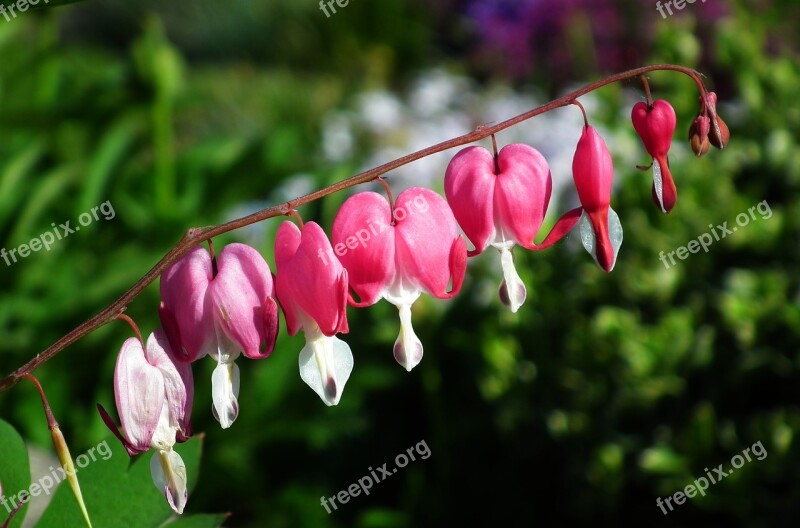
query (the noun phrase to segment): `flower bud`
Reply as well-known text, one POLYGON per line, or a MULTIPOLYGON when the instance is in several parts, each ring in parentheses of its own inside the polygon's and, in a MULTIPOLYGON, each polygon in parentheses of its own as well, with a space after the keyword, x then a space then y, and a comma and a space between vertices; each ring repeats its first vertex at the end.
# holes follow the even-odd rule
POLYGON ((708 92, 706 102, 706 114, 710 120, 709 143, 719 149, 723 149, 728 143, 730 139, 730 132, 725 122, 717 115, 716 108, 717 97, 715 92, 708 92))
POLYGON ((723 149, 728 143, 730 139, 730 134, 729 129, 725 122, 719 116, 715 116, 712 122, 714 126, 712 126, 709 135, 709 143, 719 149, 723 149))
POLYGON ((698 115, 692 123, 690 127, 688 140, 693 151, 697 157, 701 157, 707 153, 710 143, 709 139, 710 125, 710 119, 705 115, 698 115))

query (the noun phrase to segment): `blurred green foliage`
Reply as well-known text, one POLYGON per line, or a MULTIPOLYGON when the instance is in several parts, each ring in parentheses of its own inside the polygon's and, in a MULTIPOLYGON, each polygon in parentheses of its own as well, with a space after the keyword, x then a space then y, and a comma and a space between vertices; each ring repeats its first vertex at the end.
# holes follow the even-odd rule
MULTIPOLYGON (((395 364, 389 351, 397 331, 396 311, 384 302, 368 310, 351 310, 349 342, 357 364, 340 405, 327 409, 299 379, 296 360, 303 338, 281 336, 275 354, 263 362, 242 361, 241 415, 231 431, 220 431, 210 412, 210 360, 196 364, 195 430, 207 432, 198 485, 189 501, 188 513, 233 511, 228 526, 360 526, 587 524, 781 526, 800 511, 799 376, 800 109, 795 101, 800 79, 797 32, 785 31, 793 1, 768 2, 729 2, 731 16, 698 26, 691 12, 651 24, 652 62, 678 62, 707 72, 733 136, 729 147, 696 160, 682 140, 697 107, 694 85, 680 75, 658 72, 650 77, 655 96, 670 99, 679 114, 679 129, 670 161, 679 191, 678 205, 669 216, 660 214, 650 199, 650 176, 618 161, 615 203, 625 230, 625 241, 614 273, 604 275, 576 243, 577 236, 540 255, 516 251, 517 266, 529 288, 529 299, 518 315, 509 314, 493 297, 498 277, 488 257, 473 262, 462 295, 450 303, 422 300, 415 308, 416 329, 427 350, 423 363, 409 375, 395 364), (424 438, 432 457, 415 463, 328 516, 319 497, 332 495, 424 438), (664 516, 655 504, 760 440, 769 454, 664 516), (773 213, 667 270, 657 256, 673 250, 764 200, 773 213)), ((303 172, 319 187, 350 174, 369 153, 363 141, 351 160, 335 168, 320 155, 320 118, 367 87, 402 88, 416 68, 437 65, 470 72, 438 29, 464 26, 457 12, 397 1, 356 1, 329 20, 310 2, 277 1, 230 4, 89 3, 35 12, 0 27, 0 246, 11 249, 109 199, 116 213, 11 266, 0 264, 0 374, 12 370, 109 303, 149 269, 189 227, 214 223, 267 204, 288 177, 303 172)), ((107 434, 94 408, 95 401, 113 407, 112 373, 118 348, 130 330, 114 323, 81 340, 37 372, 75 453, 95 444, 107 434)), ((24 384, 0 397, 0 413, 32 443, 47 448, 50 439, 35 391, 24 384)), ((610 129, 627 131, 644 164, 646 156, 633 133, 619 88, 600 92, 602 105, 592 117, 610 129)), ((153 284, 127 311, 147 333, 157 325, 158 288, 153 284)), ((270 263, 275 220, 266 228, 223 237, 255 243, 270 263)), ((334 208, 316 203, 301 212, 329 227, 334 208)), ((589 80, 595 72, 580 69, 573 81, 589 80)))

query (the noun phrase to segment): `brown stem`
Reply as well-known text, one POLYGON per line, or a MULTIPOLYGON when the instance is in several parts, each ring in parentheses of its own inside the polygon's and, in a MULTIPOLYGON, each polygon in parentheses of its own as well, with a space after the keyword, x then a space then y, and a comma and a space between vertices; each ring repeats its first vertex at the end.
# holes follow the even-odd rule
POLYGON ((583 106, 578 100, 576 100, 572 102, 572 104, 580 108, 581 111, 583 116, 584 122, 584 128, 588 128, 589 127, 587 114, 584 107, 583 106))
POLYGON ((31 374, 26 373, 22 377, 27 379, 33 383, 39 393, 45 413, 49 428, 51 431, 56 428, 58 428, 58 424, 53 414, 50 406, 43 389, 38 379, 31 374))
POLYGON ((303 228, 304 224, 303 220, 301 216, 296 210, 292 209, 292 210, 288 212, 286 216, 290 216, 296 219, 298 223, 298 227, 301 229, 303 228))
POLYGON ((640 75, 640 79, 643 85, 643 90, 644 88, 646 99, 646 103, 649 110, 653 105, 651 93, 649 83, 645 75, 640 75))
POLYGON ((49 347, 0 381, 0 392, 4 392, 18 383, 21 379, 82 337, 113 320, 149 285, 156 280, 165 269, 182 257, 197 245, 212 238, 269 218, 289 215, 298 207, 351 187, 372 181, 384 174, 427 156, 484 139, 520 123, 542 114, 571 104, 579 97, 612 83, 638 77, 651 71, 677 71, 693 79, 702 96, 706 93, 700 73, 690 68, 669 64, 656 64, 625 71, 594 82, 543 105, 492 126, 481 126, 471 132, 412 153, 356 175, 306 195, 228 222, 221 225, 189 229, 179 242, 138 281, 114 302, 100 312, 59 339, 49 347))
POLYGON ((394 225, 396 224, 394 213, 394 202, 393 195, 389 186, 385 179, 382 177, 378 177, 377 180, 384 189, 387 195, 387 199, 389 204, 389 208, 392 215, 392 220, 391 224, 394 225))
POLYGON ((142 345, 143 349, 146 349, 146 345, 138 326, 133 319, 125 314, 122 313, 117 316, 117 319, 121 320, 128 323, 128 324, 133 330, 136 336, 142 345))

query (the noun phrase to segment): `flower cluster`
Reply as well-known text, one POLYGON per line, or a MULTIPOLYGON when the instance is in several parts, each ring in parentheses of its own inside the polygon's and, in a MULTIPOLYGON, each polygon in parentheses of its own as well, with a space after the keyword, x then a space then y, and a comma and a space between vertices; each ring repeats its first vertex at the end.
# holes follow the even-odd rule
MULTIPOLYGON (((283 313, 289 336, 302 331, 306 342, 299 354, 299 376, 327 405, 338 405, 354 366, 353 352, 338 335, 348 333, 347 307, 365 308, 385 299, 398 308, 400 326, 392 351, 397 362, 409 372, 423 359, 423 345, 412 327, 412 307, 423 293, 440 300, 457 296, 464 280, 468 258, 484 253, 490 245, 499 252, 503 276, 498 293, 501 300, 514 313, 524 304, 527 289, 514 267, 512 251, 515 246, 534 251, 548 248, 579 225, 581 242, 601 269, 609 273, 615 266, 623 236, 619 215, 611 208, 614 168, 606 143, 584 115, 584 126, 573 156, 572 176, 581 206, 562 214, 541 242, 535 242, 544 221, 551 197, 552 175, 546 158, 532 146, 516 143, 491 152, 479 146, 466 147, 453 157, 444 174, 445 197, 426 187, 410 187, 394 198, 382 179, 387 195, 363 191, 346 200, 334 218, 330 239, 319 224, 286 221, 279 226, 274 245, 276 275, 255 248, 239 243, 229 244, 215 256, 213 247, 196 246, 161 275, 159 316, 162 324, 145 342, 140 335, 124 342, 115 369, 115 395, 122 431, 101 406, 101 416, 132 456, 154 449, 151 465, 153 479, 173 509, 180 514, 187 502, 186 469, 173 447, 193 435, 190 420, 194 388, 191 364, 209 355, 216 363, 212 376, 212 413, 223 429, 231 427, 239 413, 239 356, 265 360, 273 351, 279 331, 279 312, 283 313)), ((666 100, 652 102, 635 104, 632 122, 653 162, 653 195, 661 211, 668 212, 678 199, 667 156, 676 124, 675 112, 666 100)), ((700 156, 710 143, 721 148, 728 140, 727 128, 716 113, 714 93, 701 95, 701 109, 690 130, 690 144, 700 156)))

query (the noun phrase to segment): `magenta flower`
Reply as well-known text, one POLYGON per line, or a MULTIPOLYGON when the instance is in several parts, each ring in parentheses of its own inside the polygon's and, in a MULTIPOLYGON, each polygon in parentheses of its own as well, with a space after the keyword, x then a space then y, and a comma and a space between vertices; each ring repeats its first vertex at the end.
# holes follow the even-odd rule
POLYGON ((393 209, 383 196, 373 192, 363 192, 350 197, 342 206, 334 220, 332 237, 336 254, 349 273, 349 284, 361 301, 350 300, 354 306, 364 307, 376 303, 381 297, 398 307, 401 325, 400 332, 393 349, 395 359, 408 371, 418 364, 423 354, 423 347, 413 330, 411 319, 411 306, 423 292, 440 299, 450 298, 460 291, 466 268, 466 246, 463 238, 459 236, 456 222, 452 212, 443 198, 429 189, 415 187, 406 190, 399 195, 393 209), (446 290, 451 282, 451 291, 446 290))
POLYGON ((212 376, 213 414, 223 428, 229 428, 238 416, 239 370, 235 362, 241 353, 251 359, 264 359, 272 353, 278 333, 278 309, 274 294, 273 278, 268 265, 256 250, 246 245, 235 243, 225 247, 215 260, 203 247, 198 246, 164 272, 161 279, 161 303, 159 315, 172 345, 181 360, 190 362, 209 355, 218 362, 212 376))
POLYGON ((334 254, 330 242, 321 227, 313 222, 306 223, 301 230, 294 223, 286 221, 279 227, 275 243, 275 255, 277 271, 276 288, 278 298, 285 314, 289 335, 294 335, 302 328, 306 341, 299 357, 300 376, 320 397, 328 406, 338 404, 345 385, 353 369, 353 356, 348 344, 337 338, 336 334, 349 332, 346 314, 348 274, 334 254))
POLYGON ((633 107, 631 117, 634 128, 641 139, 648 153, 653 159, 653 198, 655 202, 664 213, 668 213, 675 205, 677 198, 677 190, 671 175, 669 164, 668 153, 676 126, 676 115, 672 106, 666 100, 657 100, 650 106, 643 102, 638 102, 633 107))
POLYGON ((613 183, 613 165, 611 156, 603 140, 593 127, 585 125, 573 159, 573 177, 583 210, 579 223, 582 243, 587 251, 592 255, 599 266, 606 272, 610 272, 614 267, 623 236, 622 228, 617 214, 610 206, 611 191, 613 183))
POLYGON ((102 406, 98 405, 101 416, 108 427, 120 439, 130 457, 154 449, 151 465, 151 473, 155 484, 164 494, 169 504, 178 514, 182 513, 188 497, 185 465, 179 454, 173 450, 174 443, 186 440, 191 433, 189 422, 193 397, 193 381, 190 365, 175 360, 166 335, 160 328, 148 336, 146 348, 138 338, 129 338, 123 344, 117 360, 114 377, 116 407, 122 424, 121 432, 102 406))
POLYGON ((451 161, 445 173, 445 195, 456 219, 475 249, 469 252, 469 256, 480 254, 490 245, 500 251, 504 279, 500 289, 500 297, 515 313, 525 301, 527 289, 514 268, 511 250, 517 244, 528 249, 544 249, 562 238, 579 221, 580 209, 572 210, 562 217, 541 245, 532 242, 543 222, 551 195, 552 181, 550 170, 545 159, 536 149, 524 144, 509 144, 502 149, 495 160, 492 154, 484 148, 475 146, 462 149, 451 161))

